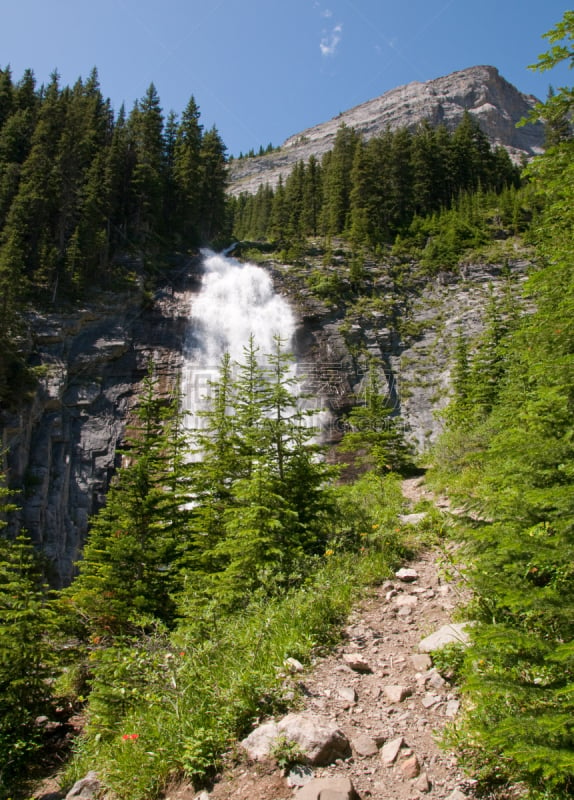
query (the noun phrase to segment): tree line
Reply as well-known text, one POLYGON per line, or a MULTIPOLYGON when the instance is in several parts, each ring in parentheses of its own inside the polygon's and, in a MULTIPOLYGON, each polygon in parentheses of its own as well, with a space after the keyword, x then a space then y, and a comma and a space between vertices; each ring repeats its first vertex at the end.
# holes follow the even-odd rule
POLYGON ((442 125, 434 128, 424 121, 414 132, 407 129, 386 132, 365 142, 355 130, 344 125, 338 129, 333 148, 320 161, 312 155, 307 162, 298 162, 284 182, 280 179, 276 189, 262 184, 255 195, 243 194, 230 200, 234 235, 239 239, 267 239, 283 244, 295 245, 310 236, 345 236, 357 245, 375 246, 393 243, 398 234, 406 232, 415 218, 428 216, 449 208, 461 195, 479 190, 499 193, 506 188, 520 185, 520 169, 512 163, 504 147, 491 148, 488 139, 472 116, 466 112, 461 122, 452 134, 442 125))

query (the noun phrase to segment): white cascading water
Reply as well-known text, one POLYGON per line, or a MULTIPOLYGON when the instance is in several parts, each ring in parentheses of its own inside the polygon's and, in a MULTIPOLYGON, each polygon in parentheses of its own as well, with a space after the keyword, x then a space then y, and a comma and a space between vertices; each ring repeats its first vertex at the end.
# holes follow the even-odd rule
POLYGON ((184 406, 190 427, 202 427, 196 413, 205 407, 207 398, 213 393, 209 383, 217 380, 223 355, 228 352, 232 362, 244 362, 244 351, 252 335, 261 366, 265 366, 265 356, 275 351, 274 337, 279 336, 287 352, 290 348, 295 328, 294 316, 286 300, 274 291, 271 279, 262 268, 250 263, 243 263, 222 254, 204 251, 204 272, 200 292, 192 298, 190 325, 184 356, 182 387, 184 406))

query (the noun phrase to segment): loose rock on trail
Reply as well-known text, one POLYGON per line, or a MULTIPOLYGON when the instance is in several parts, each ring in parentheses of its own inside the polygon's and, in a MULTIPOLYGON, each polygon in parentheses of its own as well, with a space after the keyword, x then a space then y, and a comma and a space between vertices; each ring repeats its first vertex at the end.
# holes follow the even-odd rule
MULTIPOLYGON (((451 622, 452 613, 460 602, 459 587, 442 576, 435 551, 429 549, 404 566, 394 578, 373 589, 367 598, 359 599, 345 627, 340 645, 326 657, 318 660, 309 672, 298 672, 295 677, 303 699, 298 713, 336 727, 349 743, 351 755, 323 766, 311 766, 285 775, 268 751, 250 759, 246 750, 240 764, 226 770, 210 792, 193 793, 190 787, 168 793, 165 800, 293 800, 357 800, 413 800, 427 797, 436 800, 472 797, 472 784, 458 766, 455 757, 438 745, 442 729, 459 713, 460 702, 457 690, 433 667, 431 656, 419 650, 419 643, 430 634, 451 622)), ((420 478, 404 482, 404 494, 413 502, 423 493, 420 478)))

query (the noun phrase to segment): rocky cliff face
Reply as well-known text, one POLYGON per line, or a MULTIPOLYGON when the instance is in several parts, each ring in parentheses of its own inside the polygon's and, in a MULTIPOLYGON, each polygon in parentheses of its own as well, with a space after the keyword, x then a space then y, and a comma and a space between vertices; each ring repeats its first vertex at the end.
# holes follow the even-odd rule
POLYGON ((504 146, 514 159, 528 158, 542 151, 543 142, 543 127, 539 123, 516 129, 517 122, 528 114, 536 102, 536 98, 521 93, 501 76, 496 68, 489 66, 476 66, 424 83, 414 82, 387 92, 381 96, 340 114, 331 120, 306 130, 287 139, 279 150, 263 156, 232 162, 230 192, 235 195, 245 192, 254 194, 260 185, 268 183, 274 187, 281 175, 284 179, 299 160, 307 161, 311 155, 319 157, 332 148, 337 131, 341 124, 351 127, 368 138, 382 134, 388 127, 392 130, 404 127, 413 128, 425 119, 433 125, 444 124, 450 129, 455 129, 466 110, 476 117, 492 144, 504 146))
POLYGON ((137 399, 140 383, 152 361, 163 392, 171 392, 179 375, 189 296, 187 289, 170 287, 157 293, 151 305, 142 308, 141 295, 130 297, 102 296, 89 306, 70 314, 33 314, 31 321, 31 357, 40 368, 41 375, 36 393, 15 413, 3 413, 0 422, 5 463, 11 486, 22 491, 16 500, 21 507, 11 526, 26 529, 34 543, 47 559, 50 580, 55 586, 68 584, 85 540, 89 517, 102 505, 110 478, 117 463, 117 449, 123 438, 127 421, 137 399))
MULTIPOLYGON (((497 296, 509 290, 518 297, 530 266, 526 258, 519 256, 508 260, 503 270, 500 265, 481 263, 466 264, 459 273, 441 273, 431 280, 412 280, 406 292, 397 290, 388 264, 366 263, 366 294, 356 302, 341 307, 319 300, 306 286, 304 273, 294 274, 292 266, 269 264, 277 289, 289 296, 300 320, 295 344, 299 374, 304 380, 304 390, 311 395, 309 407, 317 410, 317 425, 321 424, 323 441, 335 444, 345 429, 344 416, 356 403, 364 400, 370 357, 376 358, 380 365, 381 386, 385 387, 395 415, 418 453, 422 454, 434 443, 442 428, 440 411, 446 407, 450 394, 452 361, 459 325, 464 330, 471 348, 483 330, 484 314, 491 293, 497 296)), ((341 267, 331 267, 343 275, 341 267)))
MULTIPOLYGON (((51 569, 50 580, 56 587, 69 583, 86 538, 90 516, 102 505, 114 469, 118 466, 117 452, 151 359, 163 393, 171 393, 180 374, 189 314, 196 286, 194 267, 189 264, 185 286, 163 288, 148 306, 142 308, 141 297, 100 297, 96 303, 70 314, 33 314, 31 354, 43 372, 36 392, 17 413, 1 415, 2 448, 12 487, 21 489, 20 510, 12 525, 27 530, 38 549, 43 552, 51 569)), ((502 291, 509 277, 502 277, 500 267, 482 264, 466 265, 458 276, 447 272, 430 280, 409 276, 403 264, 400 280, 393 272, 393 263, 366 261, 362 296, 343 290, 344 306, 322 298, 308 287, 313 263, 298 267, 271 262, 264 265, 271 273, 277 290, 287 296, 299 320, 294 346, 298 361, 298 371, 310 396, 308 407, 318 411, 314 421, 325 442, 337 443, 344 429, 344 416, 365 393, 369 356, 377 357, 396 415, 400 415, 406 433, 421 453, 435 440, 441 424, 435 413, 448 403, 453 344, 459 321, 471 338, 481 331, 488 293, 502 291)), ((341 254, 320 272, 336 274, 343 289, 349 282, 348 258, 341 254)), ((519 257, 509 260, 505 270, 514 276, 517 292, 528 264, 519 257)))

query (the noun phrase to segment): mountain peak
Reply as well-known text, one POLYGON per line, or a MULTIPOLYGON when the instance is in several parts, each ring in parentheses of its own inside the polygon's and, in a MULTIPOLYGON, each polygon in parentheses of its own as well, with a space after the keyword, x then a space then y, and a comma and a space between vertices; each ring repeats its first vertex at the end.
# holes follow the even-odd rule
POLYGON ((367 139, 381 134, 388 128, 394 130, 404 127, 413 129, 425 119, 433 126, 444 124, 450 131, 458 125, 466 110, 475 117, 493 145, 504 146, 516 161, 534 156, 543 150, 543 126, 539 122, 517 129, 516 124, 528 114, 537 101, 532 95, 525 95, 502 77, 496 67, 488 65, 477 65, 425 82, 415 81, 388 91, 382 95, 343 112, 330 120, 307 129, 288 138, 278 150, 262 156, 232 161, 230 193, 254 193, 261 184, 276 185, 281 175, 285 179, 297 161, 307 161, 312 154, 319 158, 332 147, 338 128, 343 124, 353 128, 367 139))

